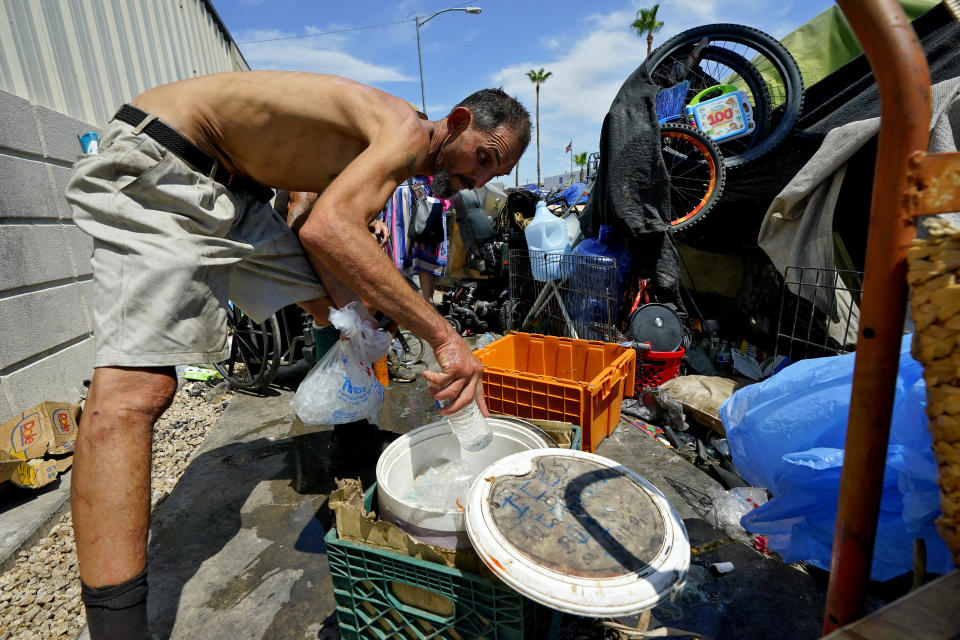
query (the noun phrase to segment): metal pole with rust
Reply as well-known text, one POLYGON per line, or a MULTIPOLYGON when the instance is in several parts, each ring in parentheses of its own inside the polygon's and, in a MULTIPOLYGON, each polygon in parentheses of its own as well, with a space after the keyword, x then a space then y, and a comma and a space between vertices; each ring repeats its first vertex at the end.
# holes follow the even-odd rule
POLYGON ((907 18, 896 0, 838 0, 872 67, 879 90, 881 118, 866 254, 864 285, 853 383, 824 624, 825 634, 862 616, 873 554, 906 303, 906 253, 915 234, 915 224, 907 209, 909 159, 912 153, 928 149, 930 113, 930 75, 921 46, 907 18))

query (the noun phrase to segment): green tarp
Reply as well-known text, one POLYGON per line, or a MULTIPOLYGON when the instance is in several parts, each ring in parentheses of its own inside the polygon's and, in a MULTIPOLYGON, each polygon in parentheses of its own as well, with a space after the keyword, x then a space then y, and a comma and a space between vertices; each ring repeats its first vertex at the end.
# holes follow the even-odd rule
MULTIPOLYGON (((805 86, 810 86, 855 57, 860 54, 862 50, 845 17, 837 6, 832 6, 780 40, 792 54, 800 66, 805 86)), ((936 0, 901 0, 900 4, 911 21, 937 4, 936 0)))

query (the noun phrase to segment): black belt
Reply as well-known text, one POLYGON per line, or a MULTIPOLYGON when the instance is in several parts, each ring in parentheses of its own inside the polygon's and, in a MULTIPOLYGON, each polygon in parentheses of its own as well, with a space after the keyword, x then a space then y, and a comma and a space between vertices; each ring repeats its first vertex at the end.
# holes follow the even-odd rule
MULTIPOLYGON (((271 189, 247 177, 232 174, 215 160, 181 134, 158 119, 154 118, 143 127, 142 132, 188 163, 196 170, 235 191, 245 191, 261 202, 268 202, 274 195, 271 189)), ((124 104, 112 118, 136 127, 151 115, 129 104, 124 104)))

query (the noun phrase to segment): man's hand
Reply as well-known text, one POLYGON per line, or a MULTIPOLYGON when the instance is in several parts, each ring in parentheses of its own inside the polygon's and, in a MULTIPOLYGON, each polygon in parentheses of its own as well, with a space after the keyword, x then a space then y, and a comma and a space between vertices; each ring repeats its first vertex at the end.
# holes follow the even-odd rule
POLYGON ((369 226, 370 231, 376 238, 381 248, 385 248, 390 240, 390 233, 385 221, 376 218, 369 226))
POLYGON ((438 401, 448 401, 452 402, 439 413, 446 415, 459 411, 472 400, 476 400, 477 405, 484 416, 489 414, 485 404, 482 385, 482 364, 472 353, 462 337, 454 336, 434 349, 434 355, 441 368, 441 372, 423 371, 423 377, 430 383, 429 392, 438 401))

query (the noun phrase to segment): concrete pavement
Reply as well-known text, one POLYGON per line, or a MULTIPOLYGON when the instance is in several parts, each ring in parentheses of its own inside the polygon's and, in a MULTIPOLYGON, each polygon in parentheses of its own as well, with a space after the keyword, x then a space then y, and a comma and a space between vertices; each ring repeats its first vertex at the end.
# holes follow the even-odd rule
MULTIPOLYGON (((326 502, 335 477, 360 476, 367 487, 375 480, 374 467, 382 443, 371 443, 371 455, 355 464, 333 469, 327 451, 332 427, 304 427, 288 405, 304 369, 284 370, 267 396, 237 394, 172 493, 161 504, 152 523, 149 551, 150 583, 149 615, 153 632, 164 638, 298 639, 315 638, 330 622, 335 606, 322 537, 333 523, 326 502)), ((409 384, 391 383, 381 415, 381 428, 398 435, 436 418, 426 411, 433 403, 422 380, 409 384)))
POLYGON ((67 470, 52 483, 37 490, 28 490, 20 489, 7 482, 0 484, 0 574, 15 563, 18 551, 29 547, 45 536, 52 525, 69 507, 71 470, 67 470))

